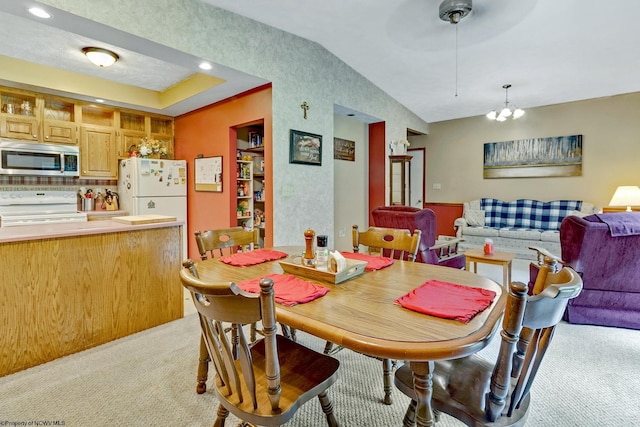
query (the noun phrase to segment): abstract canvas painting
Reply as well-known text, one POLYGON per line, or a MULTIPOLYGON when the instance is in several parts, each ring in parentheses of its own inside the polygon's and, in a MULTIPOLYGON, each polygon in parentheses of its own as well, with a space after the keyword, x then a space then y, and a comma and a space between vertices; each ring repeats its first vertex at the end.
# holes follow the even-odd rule
POLYGON ((582 176, 582 135, 535 138, 500 142, 484 143, 484 178, 552 177, 582 176))

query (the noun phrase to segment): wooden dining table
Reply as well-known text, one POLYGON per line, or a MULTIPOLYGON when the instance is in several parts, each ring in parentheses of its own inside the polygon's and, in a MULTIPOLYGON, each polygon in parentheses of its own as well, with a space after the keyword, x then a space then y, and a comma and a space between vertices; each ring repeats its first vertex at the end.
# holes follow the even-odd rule
MULTIPOLYGON (((311 302, 289 306, 276 304, 276 318, 278 322, 348 349, 375 357, 407 361, 412 369, 417 400, 416 421, 418 426, 434 426, 434 421, 431 403, 431 383, 434 361, 468 356, 484 348, 496 331, 505 306, 506 293, 500 285, 489 279, 467 271, 421 263, 396 260, 391 266, 375 271, 367 271, 338 285, 302 276, 297 277, 331 288, 327 294, 311 302), (467 323, 432 316, 406 309, 395 303, 396 299, 432 279, 496 291, 496 297, 489 307, 478 314, 467 323)), ((226 264, 215 258, 196 263, 199 276, 203 280, 213 282, 238 282, 284 271, 277 260, 251 266, 241 267, 226 264)), ((269 248, 299 256, 303 248, 289 246, 269 248)))

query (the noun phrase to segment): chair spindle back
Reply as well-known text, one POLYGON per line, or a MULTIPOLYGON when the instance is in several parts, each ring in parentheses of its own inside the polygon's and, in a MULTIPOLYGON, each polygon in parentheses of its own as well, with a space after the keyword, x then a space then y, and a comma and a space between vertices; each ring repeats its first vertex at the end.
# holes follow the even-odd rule
POLYGON ((413 234, 408 230, 389 228, 375 227, 371 227, 365 231, 360 231, 357 224, 352 226, 352 233, 353 251, 357 253, 360 251, 360 245, 367 246, 367 254, 382 256, 386 256, 397 259, 415 261, 417 254, 421 237, 421 231, 416 229, 413 234))
POLYGON ((243 252, 251 250, 257 249, 259 245, 259 238, 258 229, 250 230, 245 230, 242 226, 212 230, 198 231, 194 232, 198 250, 203 261, 210 257, 223 256, 239 251, 243 252))

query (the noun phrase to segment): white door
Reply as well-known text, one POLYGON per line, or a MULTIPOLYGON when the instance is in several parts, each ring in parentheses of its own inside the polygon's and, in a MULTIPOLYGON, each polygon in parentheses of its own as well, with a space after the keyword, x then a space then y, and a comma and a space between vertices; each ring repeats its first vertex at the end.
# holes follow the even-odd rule
POLYGON ((424 170, 425 166, 425 152, 424 148, 419 148, 415 149, 409 149, 407 154, 412 156, 411 163, 411 194, 410 196, 411 206, 422 209, 424 206, 424 194, 425 172, 424 170))

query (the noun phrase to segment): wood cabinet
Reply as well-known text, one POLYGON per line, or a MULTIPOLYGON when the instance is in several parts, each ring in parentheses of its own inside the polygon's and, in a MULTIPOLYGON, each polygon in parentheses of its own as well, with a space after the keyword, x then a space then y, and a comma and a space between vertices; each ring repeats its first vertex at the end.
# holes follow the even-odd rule
POLYGON ((0 93, 0 136, 8 138, 31 141, 39 141, 40 137, 39 128, 40 119, 36 101, 36 96, 27 92, 19 91, 9 91, 1 88, 0 93))
POLYGON ((117 150, 116 133, 114 129, 110 127, 93 125, 81 125, 80 149, 81 177, 99 177, 117 179, 117 163, 118 165, 117 150))
POLYGON ((119 115, 119 129, 117 133, 118 141, 118 158, 129 158, 130 151, 136 148, 140 143, 143 138, 155 139, 163 142, 167 149, 168 158, 173 158, 174 154, 173 137, 173 118, 165 116, 161 116, 132 111, 121 111, 119 115))
POLYGON ((164 141, 167 147, 169 157, 174 158, 174 123, 173 118, 153 115, 149 115, 149 136, 154 139, 164 141))
POLYGON ((51 96, 47 96, 42 99, 42 111, 43 123, 42 127, 43 135, 42 142, 53 143, 60 143, 77 145, 79 143, 78 138, 78 125, 76 119, 78 115, 77 109, 80 108, 74 101, 51 96))
POLYGON ((129 157, 130 151, 135 149, 140 143, 143 138, 147 136, 145 115, 141 113, 125 111, 121 111, 120 114, 120 124, 117 137, 118 137, 118 145, 117 154, 119 158, 124 158, 129 157))
POLYGON ((13 88, 0 87, 0 137, 43 143, 80 145, 81 169, 81 177, 88 177, 117 179, 117 160, 129 157, 129 149, 133 146, 138 146, 144 137, 164 141, 169 159, 174 157, 174 121, 172 117, 98 104, 13 88))
POLYGON ((42 95, 15 89, 1 89, 2 106, 0 116, 0 135, 7 138, 48 143, 78 144, 77 134, 78 130, 76 119, 76 101, 47 95, 42 95))
MULTIPOLYGON (((0 255, 5 265, 13 267, 3 269, 3 278, 0 284, 0 293, 3 297, 0 306, 0 377, 80 351, 183 317, 184 295, 177 272, 181 267, 182 256, 181 251, 182 226, 169 225, 161 227, 134 226, 127 230, 112 233, 107 224, 101 233, 95 227, 88 229, 92 234, 83 234, 70 231, 58 238, 42 237, 37 232, 33 239, 0 243, 0 255)), ((75 225, 59 224, 71 231, 75 225)))
POLYGON ((403 205, 410 206, 411 204, 410 198, 411 194, 411 162, 412 156, 406 155, 389 155, 390 169, 390 205, 403 205))

